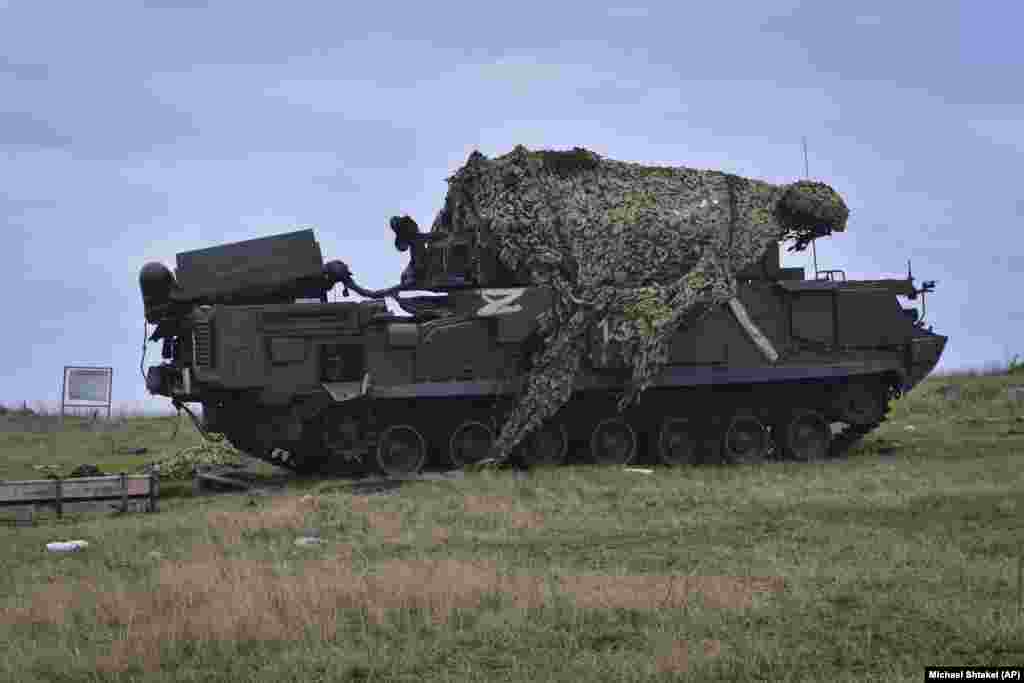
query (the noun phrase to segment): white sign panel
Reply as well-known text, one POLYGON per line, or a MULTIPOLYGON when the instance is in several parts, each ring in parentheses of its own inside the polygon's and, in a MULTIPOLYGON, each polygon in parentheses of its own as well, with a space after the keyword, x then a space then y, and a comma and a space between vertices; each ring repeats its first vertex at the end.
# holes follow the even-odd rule
POLYGON ((63 401, 64 405, 72 407, 109 407, 111 397, 112 368, 84 367, 64 367, 64 390, 63 401))

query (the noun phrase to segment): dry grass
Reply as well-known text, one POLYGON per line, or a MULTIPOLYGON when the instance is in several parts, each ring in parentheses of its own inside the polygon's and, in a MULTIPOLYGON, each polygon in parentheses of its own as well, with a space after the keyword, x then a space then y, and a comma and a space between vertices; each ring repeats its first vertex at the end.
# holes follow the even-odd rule
MULTIPOLYGON (((664 648, 668 651, 658 657, 656 663, 657 671, 661 673, 686 673, 689 669, 689 643, 687 639, 673 641, 668 648, 664 648)), ((721 641, 716 639, 703 639, 701 643, 701 653, 704 660, 718 659, 721 655, 722 649, 721 641)))
POLYGON ((498 514, 505 515, 511 527, 515 529, 541 529, 544 525, 544 515, 540 512, 521 509, 512 498, 503 496, 489 496, 467 495, 464 500, 464 511, 469 514, 498 514))
POLYGON ((451 532, 445 527, 439 527, 441 526, 431 528, 431 542, 435 544, 443 544, 448 542, 451 536, 451 532))
MULTIPOLYGON (((194 545, 187 560, 162 560, 150 585, 135 586, 115 581, 54 579, 31 595, 28 605, 0 608, 0 622, 10 625, 46 625, 62 627, 88 617, 115 633, 108 652, 98 653, 95 666, 99 672, 123 672, 137 666, 148 672, 158 672, 174 649, 189 642, 200 649, 211 642, 334 642, 348 623, 362 629, 388 623, 390 613, 419 610, 432 627, 443 627, 457 610, 480 610, 488 596, 512 609, 538 609, 554 605, 558 597, 543 576, 502 573, 494 561, 446 559, 386 560, 368 568, 354 565, 351 545, 337 547, 328 557, 304 561, 289 570, 269 560, 242 559, 228 555, 223 544, 194 545)), ((579 609, 660 609, 685 607, 687 593, 699 589, 715 607, 749 608, 752 591, 781 591, 782 583, 776 579, 618 576, 563 576, 560 589, 579 609)), ((273 508, 240 524, 241 516, 210 515, 213 528, 235 544, 241 540, 240 530, 276 528, 303 522, 304 511, 315 507, 314 498, 305 497, 273 508)), ((675 667, 686 664, 685 653, 674 652, 669 659, 675 667)))
POLYGON ((378 536, 380 541, 387 544, 393 544, 401 542, 403 537, 403 523, 400 513, 391 511, 371 511, 366 513, 367 521, 369 525, 378 536))
POLYGON ((336 640, 342 610, 354 611, 356 622, 384 624, 389 610, 423 610, 435 626, 446 624, 456 609, 479 609, 485 596, 505 596, 512 608, 536 608, 544 606, 544 581, 538 577, 501 576, 494 562, 445 559, 384 561, 366 573, 353 566, 350 547, 326 559, 304 561, 297 571, 284 571, 270 562, 229 558, 220 544, 194 547, 192 559, 162 562, 153 585, 142 589, 100 585, 88 579, 73 583, 59 580, 36 591, 27 606, 0 608, 0 621, 7 624, 64 626, 77 615, 92 614, 98 623, 117 630, 110 651, 96 659, 100 671, 124 671, 139 662, 146 671, 159 671, 163 651, 183 643, 266 641, 336 640))
POLYGON ((49 584, 35 592, 31 601, 28 605, 0 610, 0 620, 8 624, 47 624, 59 626, 63 626, 68 623, 68 618, 81 596, 77 586, 72 586, 54 577, 47 578, 49 584))
POLYGON ((263 530, 302 529, 309 515, 320 510, 321 503, 319 498, 308 495, 298 497, 272 499, 269 508, 250 511, 211 511, 205 516, 209 528, 220 533, 225 543, 234 544, 240 543, 244 535, 263 530))
POLYGON ((779 577, 652 576, 613 576, 577 575, 563 578, 561 582, 562 591, 572 594, 576 608, 597 609, 678 609, 687 607, 690 594, 696 592, 702 594, 704 607, 735 609, 746 609, 752 607, 754 593, 776 593, 784 590, 784 580, 779 577))
POLYGON ((656 664, 658 671, 664 673, 683 673, 688 671, 689 667, 689 643, 687 639, 673 641, 668 649, 668 652, 658 657, 656 664))
MULTIPOLYGON (((669 674, 683 674, 690 670, 690 640, 674 640, 665 650, 669 650, 658 657, 655 664, 658 673, 669 674)), ((722 655, 722 641, 715 639, 700 640, 700 654, 704 660, 716 659, 722 655)))

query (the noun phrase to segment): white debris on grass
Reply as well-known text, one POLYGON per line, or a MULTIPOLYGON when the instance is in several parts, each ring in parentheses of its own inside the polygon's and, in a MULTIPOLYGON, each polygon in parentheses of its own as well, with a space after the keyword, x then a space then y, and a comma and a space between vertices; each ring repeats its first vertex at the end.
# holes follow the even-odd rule
POLYGON ((46 544, 46 550, 50 552, 76 552, 89 546, 88 542, 84 540, 73 540, 69 541, 63 541, 53 542, 46 544))

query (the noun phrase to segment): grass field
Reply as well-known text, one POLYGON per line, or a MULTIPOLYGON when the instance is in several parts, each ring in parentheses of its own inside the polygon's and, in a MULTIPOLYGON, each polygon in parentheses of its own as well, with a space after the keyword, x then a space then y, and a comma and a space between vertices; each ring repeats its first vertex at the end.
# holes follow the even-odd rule
MULTIPOLYGON (((1024 375, 932 377, 896 405, 887 422, 844 460, 829 463, 657 469, 654 475, 582 466, 534 472, 522 480, 507 472, 480 472, 452 481, 407 483, 391 495, 354 495, 342 481, 296 481, 284 495, 191 497, 188 486, 168 487, 159 513, 40 520, 34 528, 0 527, 4 541, 0 564, 0 679, 12 681, 523 681, 920 681, 924 665, 1024 664, 1024 403, 1007 399, 1006 386, 1024 383, 1024 375), (45 542, 85 538, 91 546, 76 554, 46 554, 45 542), (323 543, 297 547, 295 538, 315 532, 323 543), (959 385, 960 399, 944 399, 942 385, 959 385)), ((39 477, 32 465, 93 463, 115 473, 200 441, 186 421, 173 441, 174 418, 128 418, 105 433, 74 419, 48 432, 54 419, 7 415, 0 441, 0 479, 39 477), (119 455, 119 448, 149 447, 143 456, 119 455)))

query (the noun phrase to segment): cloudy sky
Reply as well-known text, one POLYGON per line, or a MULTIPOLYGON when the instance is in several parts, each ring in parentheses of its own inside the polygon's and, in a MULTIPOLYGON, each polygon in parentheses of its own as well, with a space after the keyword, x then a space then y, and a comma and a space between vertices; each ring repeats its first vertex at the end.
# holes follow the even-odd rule
MULTIPOLYGON (((5 304, 0 361, 0 403, 59 402, 63 365, 114 366, 114 404, 132 410, 168 410, 168 401, 147 396, 139 372, 144 320, 136 273, 145 261, 158 260, 172 266, 176 252, 313 226, 326 257, 346 260, 364 287, 394 285, 407 257, 394 250, 386 219, 407 212, 428 227, 444 199, 447 178, 475 148, 492 157, 522 145, 551 148, 582 146, 619 160, 720 169, 773 182, 790 182, 803 174, 802 136, 808 138, 810 173, 843 193, 852 211, 849 231, 818 243, 819 267, 844 268, 851 277, 900 276, 911 258, 917 278, 939 280, 926 317, 951 339, 942 368, 978 367, 1024 353, 1023 240, 1024 92, 1018 85, 1024 65, 1019 30, 1024 13, 1014 2, 926 3, 780 1, 601 5, 597 2, 291 3, 173 0, 54 3, 37 0, 0 0, 0 286, 5 304)), ((787 257, 788 266, 809 265, 809 252, 787 257)), ((150 344, 146 363, 159 358, 159 345, 150 344)))

